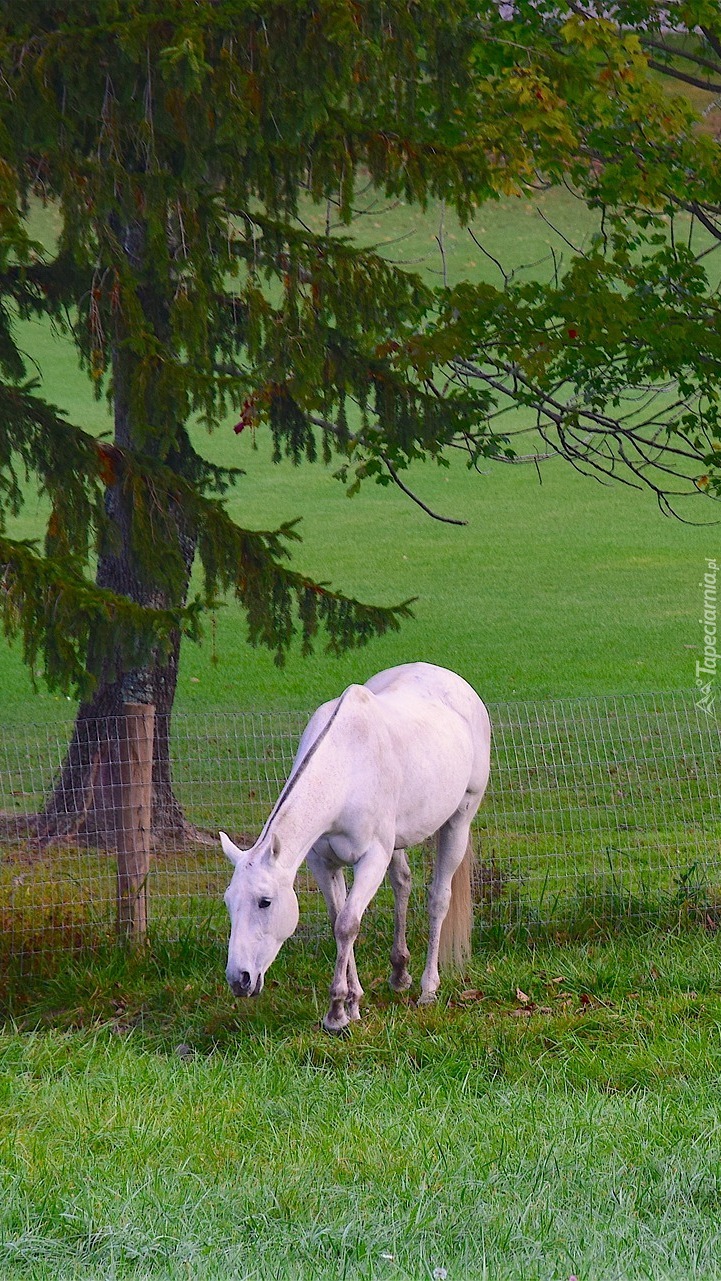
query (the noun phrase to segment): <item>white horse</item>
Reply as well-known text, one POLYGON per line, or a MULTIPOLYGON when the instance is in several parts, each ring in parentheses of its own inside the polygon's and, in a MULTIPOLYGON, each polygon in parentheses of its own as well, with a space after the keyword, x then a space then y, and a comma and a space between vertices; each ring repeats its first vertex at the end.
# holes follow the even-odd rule
POLYGON ((232 923, 226 977, 236 996, 259 995, 266 972, 286 939, 296 930, 299 914, 293 879, 306 857, 325 899, 337 945, 337 958, 324 1028, 337 1033, 358 1017, 362 990, 356 970, 354 947, 363 914, 388 872, 395 900, 391 987, 403 991, 411 985, 405 929, 411 879, 405 849, 437 832, 437 855, 429 896, 430 929, 426 967, 421 980, 420 1003, 433 1002, 439 986, 439 949, 442 963, 462 964, 470 952, 472 922, 470 825, 484 794, 489 777, 490 725, 486 708, 470 685, 449 670, 423 663, 410 663, 379 673, 362 686, 354 685, 316 711, 302 736, 289 778, 255 845, 244 853, 221 831, 221 846, 235 868, 225 899, 232 923), (347 891, 344 868, 353 867, 353 883, 347 891))

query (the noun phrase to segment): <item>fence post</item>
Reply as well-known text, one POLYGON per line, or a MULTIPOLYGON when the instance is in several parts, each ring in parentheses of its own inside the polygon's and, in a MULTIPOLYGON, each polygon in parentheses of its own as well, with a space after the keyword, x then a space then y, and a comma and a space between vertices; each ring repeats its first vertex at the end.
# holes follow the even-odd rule
POLYGON ((155 709, 151 704, 126 703, 118 720, 119 754, 116 793, 114 798, 117 850, 117 934, 129 941, 140 941, 145 937, 147 926, 147 882, 150 860, 153 750, 155 709))

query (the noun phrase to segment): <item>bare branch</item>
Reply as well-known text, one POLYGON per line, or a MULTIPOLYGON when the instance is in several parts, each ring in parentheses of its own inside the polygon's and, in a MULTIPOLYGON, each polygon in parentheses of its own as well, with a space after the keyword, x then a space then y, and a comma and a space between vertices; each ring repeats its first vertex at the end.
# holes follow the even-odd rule
POLYGON ((716 239, 721 240, 721 227, 710 218, 705 210, 696 202, 683 203, 679 202, 685 208, 695 216, 698 220, 716 239))
POLYGON ((713 94, 721 93, 721 83, 717 83, 686 73, 668 64, 659 62, 652 58, 648 58, 648 66, 679 81, 713 94))
POLYGON ((715 35, 716 34, 707 27, 709 26, 702 25, 701 29, 706 39, 716 54, 721 58, 721 39, 715 35))
POLYGON ((440 219, 438 232, 435 237, 435 239, 439 247, 442 264, 442 275, 444 288, 447 288, 447 268, 444 239, 445 203, 441 202, 441 208, 440 219))
POLYGON ((500 454, 491 454, 487 456, 494 461, 511 465, 538 464, 559 456, 557 450, 549 450, 548 452, 508 456, 500 454))
MULTIPOLYGON (((646 33, 641 33, 639 37, 643 48, 653 48, 675 58, 680 58, 700 67, 705 67, 716 73, 721 73, 721 66, 718 61, 705 57, 696 51, 679 47, 672 47, 646 33)), ((662 69, 666 70, 665 63, 662 69)))
POLYGON ((440 522, 458 526, 464 526, 468 524, 467 520, 452 518, 441 515, 435 512, 409 488, 403 482, 385 454, 380 454, 382 459, 394 483, 431 518, 440 522))
POLYGON ((498 259, 493 256, 481 243, 469 226, 468 231, 473 241, 481 252, 496 266, 503 277, 505 284, 508 285, 514 273, 507 273, 498 259))
POLYGON ((583 249, 573 244, 544 214, 540 207, 536 205, 536 211, 546 225, 562 240, 563 240, 574 253, 579 256, 585 256, 583 249))

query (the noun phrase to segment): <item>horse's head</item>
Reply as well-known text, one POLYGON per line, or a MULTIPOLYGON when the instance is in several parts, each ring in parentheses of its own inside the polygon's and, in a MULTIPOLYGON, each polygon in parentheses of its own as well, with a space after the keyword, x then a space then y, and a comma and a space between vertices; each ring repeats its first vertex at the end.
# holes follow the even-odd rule
POLYGON ((277 838, 271 838, 266 845, 246 853, 237 848, 224 832, 220 836, 223 851, 233 864, 235 869, 225 896, 231 922, 231 929, 226 976, 232 990, 236 996, 257 996, 262 990, 265 974, 284 942, 296 929, 299 917, 298 901, 293 887, 293 872, 281 865, 277 838))

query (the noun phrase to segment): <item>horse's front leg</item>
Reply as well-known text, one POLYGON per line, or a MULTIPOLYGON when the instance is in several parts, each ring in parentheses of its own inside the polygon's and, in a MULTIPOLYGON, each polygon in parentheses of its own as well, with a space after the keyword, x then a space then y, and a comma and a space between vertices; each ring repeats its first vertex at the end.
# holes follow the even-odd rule
POLYGON ((363 914, 381 884, 390 860, 390 853, 378 842, 374 842, 354 866, 354 879, 345 901, 336 918, 334 931, 337 947, 336 967, 330 989, 330 1005, 322 1024, 328 1032, 342 1032, 353 1018, 359 1018, 359 1006, 363 991, 358 978, 354 955, 354 948, 363 914))
MULTIPOLYGON (((346 900, 347 888, 342 868, 334 862, 330 846, 325 843, 312 849, 307 858, 308 864, 324 897, 328 911, 331 927, 335 931, 336 920, 346 900)), ((360 1020, 359 1006, 363 991, 358 977, 353 948, 351 948, 348 960, 347 973, 348 995, 346 999, 346 1011, 350 1020, 360 1020)))

